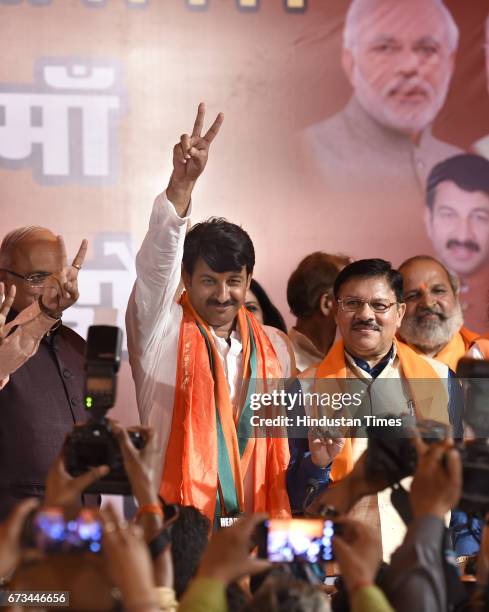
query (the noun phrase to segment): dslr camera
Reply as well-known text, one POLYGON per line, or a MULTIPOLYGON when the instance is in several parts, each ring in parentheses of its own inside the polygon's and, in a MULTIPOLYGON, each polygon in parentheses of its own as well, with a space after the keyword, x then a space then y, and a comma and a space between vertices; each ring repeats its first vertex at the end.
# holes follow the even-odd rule
MULTIPOLYGON (((470 431, 473 438, 456 443, 461 456, 463 473, 463 489, 458 508, 472 516, 484 517, 489 510, 489 361, 469 359, 461 359, 457 368, 457 375, 463 390, 463 417, 465 432, 470 431)), ((401 428, 368 428, 369 442, 366 461, 366 470, 369 477, 383 479, 389 487, 394 485, 407 476, 413 475, 416 469, 417 461, 416 452, 410 440, 412 426, 407 418, 401 428)), ((416 426, 424 442, 429 443, 446 438, 448 431, 444 424, 431 421, 419 421, 416 426)))
MULTIPOLYGON (((122 454, 118 442, 106 417, 107 411, 114 406, 116 395, 117 374, 120 366, 122 339, 122 330, 114 326, 97 325, 89 327, 86 347, 85 362, 85 390, 84 397, 85 407, 90 416, 86 424, 76 425, 68 437, 64 447, 65 462, 68 473, 75 477, 87 472, 90 468, 102 465, 110 466, 110 471, 106 476, 89 486, 85 492, 94 493, 131 495, 131 487, 124 466, 122 454)), ((129 437, 136 448, 140 449, 144 447, 146 441, 139 432, 129 431, 129 437)))

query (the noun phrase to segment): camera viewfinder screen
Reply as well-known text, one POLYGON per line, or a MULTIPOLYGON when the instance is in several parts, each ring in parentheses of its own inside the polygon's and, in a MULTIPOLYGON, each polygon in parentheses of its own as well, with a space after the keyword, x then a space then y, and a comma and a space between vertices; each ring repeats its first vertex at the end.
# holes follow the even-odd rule
POLYGON ((267 559, 273 562, 289 563, 295 561, 315 563, 321 560, 328 561, 333 560, 332 540, 334 529, 332 521, 320 519, 272 519, 267 522, 268 529, 267 542, 267 559))

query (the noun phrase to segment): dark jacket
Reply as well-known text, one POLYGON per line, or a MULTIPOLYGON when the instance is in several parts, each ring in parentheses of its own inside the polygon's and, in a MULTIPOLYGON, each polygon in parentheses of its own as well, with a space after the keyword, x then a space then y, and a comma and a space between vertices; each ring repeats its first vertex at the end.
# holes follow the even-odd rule
POLYGON ((62 447, 66 434, 71 431, 75 422, 86 420, 83 404, 83 369, 85 341, 71 329, 63 326, 43 338, 36 354, 12 375, 9 382, 0 393, 0 519, 4 517, 18 500, 30 496, 42 496, 47 472, 62 447))

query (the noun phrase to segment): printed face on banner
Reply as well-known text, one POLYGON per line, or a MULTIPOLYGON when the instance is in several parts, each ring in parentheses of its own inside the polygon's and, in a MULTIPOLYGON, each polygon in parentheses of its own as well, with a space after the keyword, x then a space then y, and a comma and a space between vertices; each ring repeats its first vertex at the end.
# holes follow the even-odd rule
POLYGON ((462 275, 469 275, 473 273, 489 260, 489 195, 480 191, 474 192, 466 192, 451 181, 444 181, 437 186, 432 213, 428 213, 428 231, 437 255, 450 270, 462 275))
POLYGON ((404 285, 404 298, 406 305, 406 312, 402 321, 400 332, 402 338, 411 344, 427 351, 444 345, 449 342, 454 335, 459 330, 463 323, 462 311, 457 297, 451 285, 447 272, 438 262, 429 259, 412 261, 401 269, 404 285))
POLYGON ((373 358, 387 354, 391 347, 405 311, 405 304, 395 304, 396 300, 395 294, 383 276, 371 278, 353 278, 345 283, 340 289, 339 300, 356 299, 372 304, 376 301, 390 304, 394 303, 386 312, 382 313, 375 312, 369 304, 365 303, 355 312, 345 311, 340 304, 337 309, 336 321, 347 350, 351 355, 366 359, 373 358))
POLYGON ((446 97, 454 65, 454 49, 456 37, 450 28, 447 15, 433 1, 415 0, 411 2, 392 2, 388 0, 360 0, 365 7, 353 16, 345 31, 346 45, 343 55, 343 64, 359 102, 369 115, 385 126, 410 134, 420 132, 432 122, 443 105, 446 97))
POLYGON ((237 315, 238 311, 245 303, 246 295, 252 276, 247 274, 245 265, 240 271, 216 272, 206 264, 203 258, 198 258, 191 276, 183 270, 182 276, 192 306, 207 324, 214 328, 224 328, 232 323, 237 315))

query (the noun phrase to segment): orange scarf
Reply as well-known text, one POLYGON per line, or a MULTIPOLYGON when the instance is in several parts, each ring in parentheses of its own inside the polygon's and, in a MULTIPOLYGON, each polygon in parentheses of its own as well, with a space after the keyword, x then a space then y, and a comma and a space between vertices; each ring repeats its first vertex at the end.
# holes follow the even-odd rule
MULTIPOLYGON (((449 367, 454 372, 456 372, 457 363, 465 354, 479 335, 462 326, 461 328, 452 338, 433 358, 434 359, 443 363, 449 367)), ((412 345, 409 345, 415 352, 421 355, 424 354, 412 345)))
POLYGON ((478 348, 482 355, 484 360, 489 360, 489 334, 485 334, 476 338, 472 345, 478 348))
MULTIPOLYGON (((194 310, 184 292, 181 299, 183 318, 180 330, 173 418, 160 491, 166 502, 195 506, 213 522, 215 517, 245 510, 244 482, 247 475, 253 480, 253 512, 267 511, 271 516, 289 516, 290 509, 286 487, 286 472, 290 458, 287 438, 253 437, 248 415, 240 413, 246 409, 246 401, 242 401, 241 412, 235 415, 224 370, 210 329, 194 310)), ((243 385, 252 385, 251 366, 253 361, 257 379, 280 379, 282 375, 281 367, 270 340, 253 316, 244 307, 238 312, 237 321, 243 348, 243 385)))
POLYGON ((477 334, 464 327, 462 327, 459 331, 433 358, 444 363, 454 372, 456 372, 457 362, 463 357, 470 347, 473 342, 478 336, 477 334))
MULTIPOLYGON (((403 376, 406 380, 413 379, 439 379, 438 375, 432 367, 424 358, 420 357, 407 345, 395 339, 396 353, 399 359, 403 376)), ((335 343, 319 366, 316 372, 316 378, 344 379, 353 377, 349 372, 345 358, 345 349, 343 339, 335 343)), ((347 437, 344 447, 334 460, 331 471, 331 478, 334 482, 342 479, 353 469, 352 439, 347 437)), ((415 410, 417 418, 422 418, 423 413, 422 406, 426 406, 434 398, 426 397, 419 397, 420 393, 414 386, 410 385, 413 396, 415 410)), ((443 400, 448 408, 448 395, 443 386, 443 400)), ((448 410, 445 418, 448 419, 448 410)))

